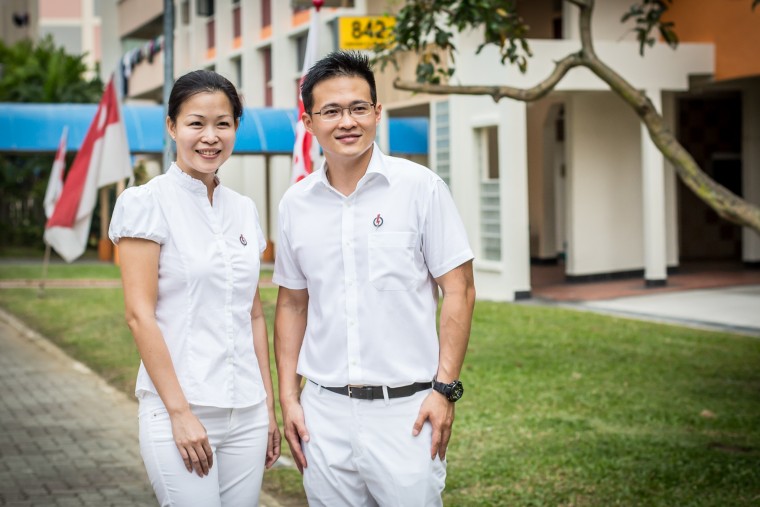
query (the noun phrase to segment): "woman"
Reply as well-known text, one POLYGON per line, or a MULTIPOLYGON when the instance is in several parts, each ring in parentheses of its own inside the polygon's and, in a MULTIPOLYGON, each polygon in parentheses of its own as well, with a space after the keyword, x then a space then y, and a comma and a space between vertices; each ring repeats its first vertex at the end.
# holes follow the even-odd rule
POLYGON ((258 289, 259 257, 266 245, 253 201, 221 185, 216 173, 232 153, 243 105, 232 83, 211 71, 195 71, 178 78, 170 95, 166 125, 177 146, 177 159, 167 172, 144 185, 127 189, 117 201, 109 231, 110 240, 119 245, 126 318, 142 359, 135 389, 139 402, 140 450, 153 487, 161 506, 257 506, 264 469, 272 466, 280 455, 280 434, 275 420, 267 332, 258 289))

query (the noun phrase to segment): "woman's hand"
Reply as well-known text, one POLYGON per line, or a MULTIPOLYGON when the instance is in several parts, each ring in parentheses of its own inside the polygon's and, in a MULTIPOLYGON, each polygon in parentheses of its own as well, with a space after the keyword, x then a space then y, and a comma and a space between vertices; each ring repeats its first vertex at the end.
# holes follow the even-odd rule
POLYGON ((213 452, 209 442, 206 430, 202 423, 189 409, 170 415, 174 440, 189 473, 195 470, 199 477, 207 476, 213 465, 213 452))

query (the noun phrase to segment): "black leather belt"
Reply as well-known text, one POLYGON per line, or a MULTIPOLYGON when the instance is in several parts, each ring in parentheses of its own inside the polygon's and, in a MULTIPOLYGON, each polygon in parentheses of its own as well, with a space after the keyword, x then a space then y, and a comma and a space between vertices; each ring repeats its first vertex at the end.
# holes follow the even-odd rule
MULTIPOLYGON (((349 385, 341 387, 331 387, 321 386, 326 390, 353 398, 364 400, 384 399, 383 390, 383 386, 356 386, 349 385)), ((387 389, 389 398, 398 398, 410 396, 424 390, 432 388, 432 382, 419 382, 408 385, 399 387, 388 387, 387 389)))

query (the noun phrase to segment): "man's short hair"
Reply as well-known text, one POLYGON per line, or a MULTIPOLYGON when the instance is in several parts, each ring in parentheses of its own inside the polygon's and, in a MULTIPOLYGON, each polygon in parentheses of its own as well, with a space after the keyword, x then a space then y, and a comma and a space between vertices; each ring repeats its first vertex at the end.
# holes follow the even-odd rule
POLYGON ((377 102, 377 95, 374 74, 368 56, 356 51, 334 51, 315 63, 308 71, 301 84, 301 94, 305 111, 310 114, 314 105, 313 90, 316 85, 322 81, 337 77, 359 77, 363 79, 369 84, 372 104, 377 102))

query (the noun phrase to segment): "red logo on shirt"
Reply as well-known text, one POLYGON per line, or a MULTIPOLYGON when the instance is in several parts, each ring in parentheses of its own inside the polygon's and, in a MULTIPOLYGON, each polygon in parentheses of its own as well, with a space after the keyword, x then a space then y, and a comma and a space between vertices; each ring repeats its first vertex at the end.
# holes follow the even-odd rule
POLYGON ((243 234, 241 234, 239 238, 240 241, 243 246, 245 246, 247 245, 247 241, 243 234))
POLYGON ((378 213, 376 217, 375 217, 373 221, 373 225, 377 228, 378 228, 383 225, 384 220, 382 218, 380 213, 378 213))

